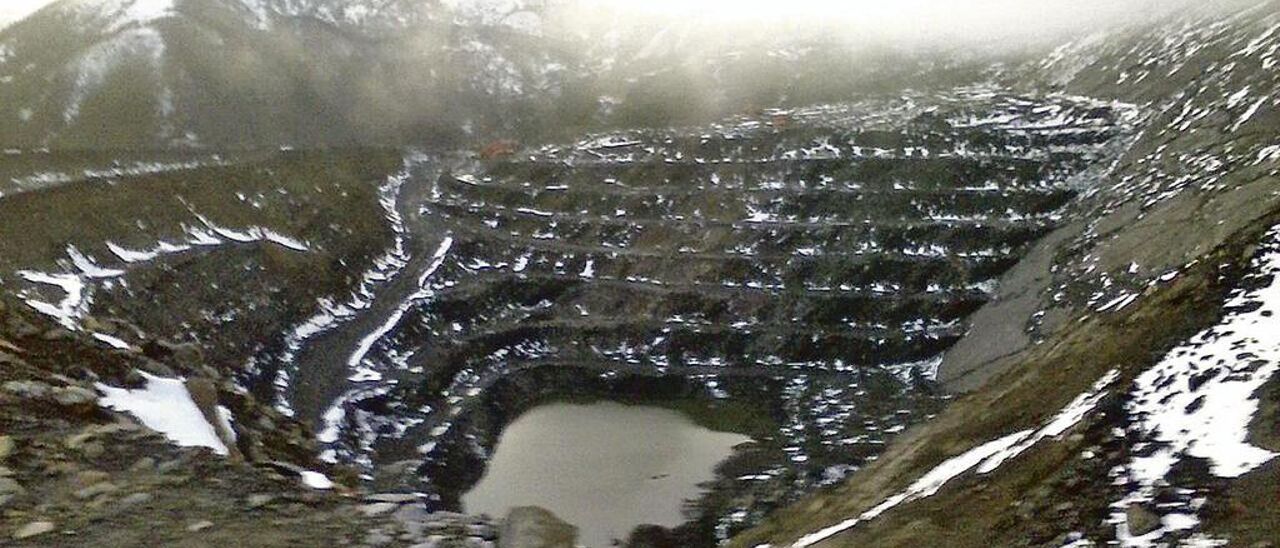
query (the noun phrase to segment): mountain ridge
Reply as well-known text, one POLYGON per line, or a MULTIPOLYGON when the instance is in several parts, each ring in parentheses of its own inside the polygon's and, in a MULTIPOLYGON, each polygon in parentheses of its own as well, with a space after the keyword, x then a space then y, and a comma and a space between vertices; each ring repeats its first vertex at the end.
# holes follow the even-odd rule
POLYGON ((733 47, 676 46, 709 30, 686 26, 681 41, 670 37, 671 28, 599 29, 586 34, 559 28, 555 2, 338 2, 282 0, 62 0, 0 31, 0 119, 14 120, 0 131, 0 146, 11 148, 120 148, 395 145, 476 146, 499 138, 543 142, 605 127, 699 123, 783 102, 795 106, 931 83, 940 88, 971 79, 976 62, 941 51, 916 52, 848 43, 837 38, 803 39, 786 34, 761 33, 736 35, 733 47))

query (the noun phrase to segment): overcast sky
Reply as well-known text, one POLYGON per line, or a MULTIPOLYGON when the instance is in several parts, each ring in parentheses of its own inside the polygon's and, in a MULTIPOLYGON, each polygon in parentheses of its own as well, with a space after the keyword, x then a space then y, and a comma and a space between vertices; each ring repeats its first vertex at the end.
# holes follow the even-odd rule
POLYGON ((6 26, 10 23, 19 19, 47 4, 51 3, 55 0, 0 0, 0 27, 6 26))

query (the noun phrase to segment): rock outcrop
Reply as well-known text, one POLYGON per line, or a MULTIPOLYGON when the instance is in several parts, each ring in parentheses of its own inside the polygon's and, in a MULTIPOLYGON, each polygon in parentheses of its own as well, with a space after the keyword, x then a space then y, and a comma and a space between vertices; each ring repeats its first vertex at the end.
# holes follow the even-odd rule
POLYGON ((578 534, 576 527, 562 521, 549 511, 538 507, 519 507, 511 510, 502 523, 500 537, 499 548, 575 548, 578 534))

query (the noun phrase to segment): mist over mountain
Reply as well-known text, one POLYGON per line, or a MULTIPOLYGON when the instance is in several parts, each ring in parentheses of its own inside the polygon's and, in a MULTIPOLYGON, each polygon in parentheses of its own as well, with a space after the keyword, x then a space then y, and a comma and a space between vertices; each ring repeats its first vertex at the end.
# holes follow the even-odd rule
POLYGON ((1135 3, 1015 7, 1006 2, 967 2, 952 8, 919 2, 888 9, 869 3, 799 6, 796 11, 710 6, 684 17, 653 13, 617 2, 418 1, 352 2, 260 0, 68 0, 55 3, 0 33, 0 118, 8 121, 0 135, 3 146, 89 148, 456 143, 566 136, 589 128, 700 121, 757 108, 831 100, 857 93, 980 80, 978 64, 1044 47, 1055 37, 1121 25, 1136 13, 1166 13, 1174 8, 1135 3), (741 19, 721 14, 743 11, 741 19))

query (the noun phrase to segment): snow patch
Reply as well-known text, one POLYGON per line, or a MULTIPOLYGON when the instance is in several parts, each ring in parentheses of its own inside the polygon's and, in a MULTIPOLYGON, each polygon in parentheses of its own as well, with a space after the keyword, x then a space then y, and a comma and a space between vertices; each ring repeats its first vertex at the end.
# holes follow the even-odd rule
POLYGON ((74 330, 78 329, 80 318, 87 312, 86 293, 86 285, 80 276, 71 274, 49 274, 32 271, 19 271, 18 275, 25 280, 32 283, 55 286, 65 292, 65 297, 56 305, 29 298, 25 301, 30 307, 41 313, 53 318, 66 328, 74 330))
POLYGON ((1169 353, 1163 361, 1137 378, 1130 412, 1140 420, 1143 428, 1155 434, 1157 440, 1171 444, 1174 452, 1209 459, 1214 474, 1226 478, 1237 477, 1274 458, 1276 454, 1247 443, 1248 427, 1260 404, 1253 394, 1274 375, 1280 366, 1280 297, 1280 229, 1271 233, 1270 250, 1254 264, 1258 275, 1271 278, 1271 283, 1264 288, 1238 293, 1226 303, 1226 309, 1232 312, 1218 325, 1199 333, 1185 344, 1169 353), (1192 406, 1198 399, 1202 402, 1193 410, 1192 406))
POLYGON ((131 347, 128 343, 117 337, 101 333, 94 333, 93 337, 97 340, 117 349, 127 350, 131 348, 131 347))
POLYGON ((319 472, 311 471, 304 471, 299 474, 304 485, 310 488, 318 490, 329 490, 334 488, 334 483, 325 475, 319 472))
POLYGON ((1134 486, 1131 492, 1113 504, 1110 522, 1116 525, 1117 536, 1123 546, 1149 546, 1168 533, 1198 526, 1194 504, 1165 514, 1161 528, 1139 538, 1130 534, 1125 510, 1132 504, 1152 501, 1176 464, 1186 457, 1206 458, 1213 476, 1235 479, 1275 458, 1277 454, 1248 443, 1249 427, 1261 404, 1254 394, 1280 370, 1280 285, 1280 226, 1271 230, 1247 280, 1267 280, 1265 285, 1242 283, 1256 288, 1237 290, 1225 305, 1227 315, 1219 324, 1201 332, 1167 354, 1162 361, 1136 378, 1127 409, 1134 422, 1131 432, 1157 446, 1145 456, 1135 457, 1118 471, 1116 481, 1134 486))
POLYGON ((131 414, 137 418, 147 427, 160 433, 177 445, 187 447, 207 447, 224 456, 228 454, 228 450, 217 434, 215 428, 205 418, 192 399, 182 379, 173 379, 154 376, 144 372, 138 372, 148 381, 145 388, 134 390, 117 388, 99 383, 95 387, 105 395, 99 402, 103 407, 131 414))

